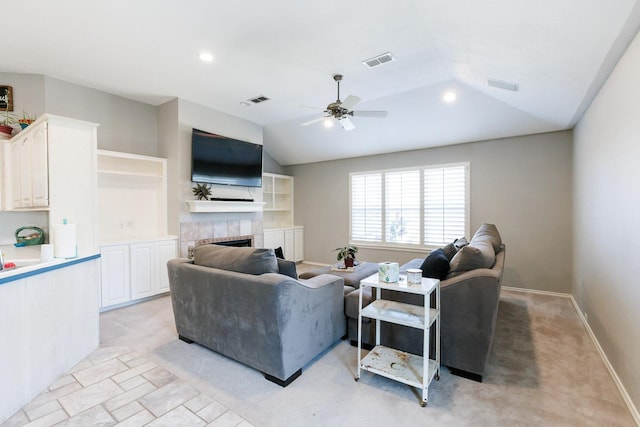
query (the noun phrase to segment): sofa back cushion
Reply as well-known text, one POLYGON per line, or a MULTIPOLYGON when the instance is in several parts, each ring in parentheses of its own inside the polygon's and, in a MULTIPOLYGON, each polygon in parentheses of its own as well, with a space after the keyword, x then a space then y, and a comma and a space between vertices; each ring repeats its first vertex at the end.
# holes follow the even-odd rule
POLYGON ((201 245, 196 247, 193 254, 194 264, 204 266, 237 272, 256 275, 267 273, 279 273, 278 264, 273 249, 254 248, 246 247, 231 247, 212 244, 207 245, 201 245))
POLYGON ((486 223, 480 226, 472 238, 471 243, 482 241, 490 241, 493 247, 494 253, 498 253, 501 247, 502 242, 501 237, 495 225, 486 223))

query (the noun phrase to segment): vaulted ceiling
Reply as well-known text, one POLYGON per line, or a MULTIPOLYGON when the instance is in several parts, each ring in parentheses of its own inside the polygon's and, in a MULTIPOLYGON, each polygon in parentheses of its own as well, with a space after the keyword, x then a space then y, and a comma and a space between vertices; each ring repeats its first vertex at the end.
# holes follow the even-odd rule
POLYGON ((179 97, 263 125, 266 150, 282 165, 303 163, 573 128, 640 27, 640 7, 636 0, 484 0, 361 0, 312 2, 296 0, 249 1, 189 0, 96 0, 32 0, 28 2, 5 2, 2 7, 5 47, 0 63, 0 71, 43 74, 155 105, 179 97), (351 94, 363 98, 353 110, 386 110, 387 118, 353 117, 354 130, 346 131, 339 126, 326 127, 320 122, 304 127, 300 124, 324 115, 323 110, 338 97, 333 74, 343 74, 340 100, 351 94), (396 60, 368 69, 362 61, 391 51, 396 60), (488 79, 517 85, 517 91, 491 86, 488 79), (456 100, 448 103, 441 98, 447 91, 454 91, 456 100), (203 50, 214 56, 210 63, 198 59, 203 50), (255 104, 248 99, 264 95, 270 100, 255 104))

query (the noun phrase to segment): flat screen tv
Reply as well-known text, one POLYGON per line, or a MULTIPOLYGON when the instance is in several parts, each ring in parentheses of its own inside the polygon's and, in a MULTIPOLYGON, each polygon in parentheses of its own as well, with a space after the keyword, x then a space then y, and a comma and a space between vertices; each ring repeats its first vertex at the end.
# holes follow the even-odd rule
POLYGON ((194 128, 192 134, 192 182, 253 187, 262 187, 262 145, 242 141, 202 131, 194 128))

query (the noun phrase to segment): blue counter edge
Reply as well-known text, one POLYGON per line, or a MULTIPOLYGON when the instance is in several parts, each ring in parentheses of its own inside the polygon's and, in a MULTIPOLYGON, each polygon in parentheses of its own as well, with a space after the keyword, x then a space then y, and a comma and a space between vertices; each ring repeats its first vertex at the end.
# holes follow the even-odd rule
POLYGON ((100 254, 93 255, 79 258, 70 259, 62 263, 49 266, 23 273, 18 274, 8 277, 4 278, 0 278, 0 285, 33 276, 52 271, 59 269, 65 268, 77 264, 82 263, 96 259, 100 258, 100 254))

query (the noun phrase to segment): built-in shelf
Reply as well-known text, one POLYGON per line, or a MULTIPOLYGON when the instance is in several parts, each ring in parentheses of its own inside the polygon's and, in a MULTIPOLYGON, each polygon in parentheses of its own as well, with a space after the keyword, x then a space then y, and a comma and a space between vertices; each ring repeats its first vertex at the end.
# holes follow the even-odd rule
POLYGON ((230 201, 217 201, 195 200, 187 201, 190 212, 201 213, 207 212, 210 213, 226 213, 249 212, 262 212, 265 203, 261 202, 230 201))

